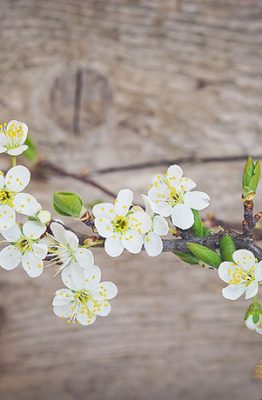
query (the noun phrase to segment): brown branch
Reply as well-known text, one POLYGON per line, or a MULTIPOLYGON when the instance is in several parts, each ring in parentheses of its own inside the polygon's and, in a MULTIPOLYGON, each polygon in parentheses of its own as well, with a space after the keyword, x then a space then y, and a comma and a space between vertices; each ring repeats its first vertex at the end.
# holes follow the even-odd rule
MULTIPOLYGON (((229 163, 239 161, 245 161, 251 154, 244 154, 237 156, 207 157, 203 157, 191 156, 182 158, 172 159, 165 159, 132 164, 128 165, 116 166, 104 168, 97 169, 92 171, 90 175, 99 174, 106 174, 119 172, 139 170, 143 169, 147 169, 157 167, 164 167, 169 166, 173 164, 187 164, 218 163, 225 162, 229 163)), ((254 155, 253 158, 258 160, 262 160, 262 155, 254 155)))
POLYGON ((82 182, 96 188, 105 194, 115 199, 116 195, 116 194, 102 185, 95 181, 94 179, 90 178, 89 174, 72 173, 72 172, 67 171, 61 167, 58 166, 48 161, 44 160, 37 162, 37 167, 46 170, 53 172, 59 176, 68 177, 82 182))

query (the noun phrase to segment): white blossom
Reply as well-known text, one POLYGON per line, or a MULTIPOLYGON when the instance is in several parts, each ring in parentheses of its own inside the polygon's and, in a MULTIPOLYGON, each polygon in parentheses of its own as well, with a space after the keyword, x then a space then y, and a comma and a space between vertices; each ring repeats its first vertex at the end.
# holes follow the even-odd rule
POLYGON ((163 244, 161 236, 168 234, 169 228, 168 224, 165 218, 159 215, 155 215, 154 211, 153 211, 149 200, 147 196, 142 195, 146 209, 146 213, 150 216, 151 220, 151 226, 149 230, 144 234, 143 239, 144 247, 148 255, 152 257, 158 256, 162 252, 163 248, 163 244))
POLYGON ((100 282, 101 278, 101 270, 95 265, 83 271, 83 281, 79 281, 77 285, 67 285, 69 289, 64 288, 64 289, 57 290, 52 304, 53 306, 54 313, 58 316, 65 319, 69 322, 78 322, 82 325, 91 325, 96 319, 96 315, 106 317, 111 312, 111 307, 108 301, 117 295, 117 288, 115 284, 111 282, 100 282))
POLYGON ((219 276, 224 282, 228 283, 228 286, 222 290, 223 296, 227 299, 234 300, 238 299, 241 295, 245 293, 245 298, 248 299, 254 297, 258 292, 259 284, 262 280, 262 261, 258 262, 258 261, 254 256, 252 252, 244 249, 240 249, 233 253, 233 258, 234 262, 228 262, 226 261, 221 263, 218 269, 219 276))
POLYGON ((46 227, 44 227, 36 221, 26 221, 21 229, 19 225, 15 223, 10 229, 0 232, 3 236, 10 244, 2 249, 0 253, 0 266, 7 270, 11 270, 17 267, 21 262, 24 269, 30 277, 34 278, 40 276, 43 271, 43 261, 47 254, 47 245, 39 238, 45 233, 46 227))
POLYGON ((20 165, 10 168, 5 177, 1 171, 0 174, 0 230, 5 230, 10 228, 15 222, 15 211, 22 214, 27 216, 31 216, 35 214, 41 207, 34 197, 29 194, 21 193, 28 184, 30 180, 30 171, 25 167, 20 165))
POLYGON ((94 223, 99 235, 105 238, 105 251, 112 257, 118 257, 123 251, 125 249, 134 254, 140 253, 143 245, 143 236, 151 227, 151 219, 148 214, 143 211, 137 211, 134 209, 130 209, 133 201, 133 192, 128 189, 124 189, 119 192, 114 204, 108 203, 103 203, 95 205, 92 211, 95 218, 94 223))
POLYGON ((6 153, 12 156, 17 156, 21 154, 26 150, 27 150, 28 146, 24 144, 27 137, 28 132, 28 128, 26 124, 20 121, 12 120, 8 124, 0 125, 0 153, 6 153))
POLYGON ((262 334, 262 315, 260 315, 260 317, 257 323, 254 323, 253 319, 253 315, 249 315, 247 319, 245 320, 245 324, 249 330, 255 330, 257 333, 262 334))
POLYGON ((69 285, 72 287, 82 281, 84 270, 93 267, 94 263, 94 258, 91 251, 85 248, 79 246, 79 240, 75 233, 65 229, 63 225, 54 221, 50 226, 53 235, 48 235, 48 257, 51 257, 51 262, 58 264, 58 272, 62 271, 61 277, 65 285, 69 285))
POLYGON ((198 191, 190 191, 196 187, 196 185, 192 180, 183 176, 183 171, 181 167, 177 165, 171 165, 168 169, 165 175, 158 175, 154 178, 153 183, 148 192, 148 196, 153 210, 155 213, 165 217, 171 216, 173 224, 180 229, 189 229, 194 223, 194 216, 192 210, 202 210, 208 207, 210 198, 206 193, 198 191))

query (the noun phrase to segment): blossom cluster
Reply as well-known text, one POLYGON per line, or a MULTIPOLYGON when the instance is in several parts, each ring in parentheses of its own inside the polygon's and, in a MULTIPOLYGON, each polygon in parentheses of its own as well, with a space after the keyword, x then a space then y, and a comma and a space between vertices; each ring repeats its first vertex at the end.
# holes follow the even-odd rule
MULTIPOLYGON (((61 278, 65 287, 56 291, 52 304, 54 313, 69 322, 77 322, 82 325, 90 325, 95 321, 97 316, 107 316, 112 308, 108 301, 117 295, 118 289, 113 282, 101 282, 101 270, 96 264, 88 241, 80 242, 78 235, 64 226, 62 221, 53 220, 49 211, 43 209, 40 203, 30 194, 24 192, 30 181, 30 171, 24 166, 16 164, 16 157, 27 150, 28 127, 25 123, 14 120, 0 127, 0 152, 5 153, 12 157, 12 167, 4 174, 0 172, 0 231, 3 247, 0 252, 0 266, 6 270, 12 270, 21 265, 30 278, 37 278, 43 273, 44 267, 54 267, 55 275, 61 273, 61 278)), ((129 189, 121 189, 113 203, 106 202, 95 204, 90 214, 93 224, 93 231, 98 235, 96 239, 102 243, 107 254, 111 257, 118 257, 125 251, 136 255, 143 250, 151 257, 159 256, 164 249, 163 236, 175 234, 183 238, 183 231, 188 231, 191 235, 204 236, 204 228, 198 212, 209 207, 210 197, 204 192, 195 190, 196 184, 192 179, 183 176, 183 169, 177 165, 171 165, 164 174, 158 174, 153 179, 147 194, 142 194, 143 205, 135 205, 133 192, 129 189)), ((244 294, 246 299, 254 299, 246 315, 246 327, 262 334, 262 310, 257 298, 262 279, 262 261, 257 260, 251 251, 244 249, 233 250, 228 258, 220 258, 220 254, 195 243, 188 243, 188 252, 180 254, 180 258, 189 263, 205 263, 217 268, 219 277, 228 284, 221 292, 226 299, 235 300, 244 294)), ((76 204, 81 212, 80 219, 84 209, 81 199, 77 198, 76 204)), ((64 197, 73 201, 68 192, 63 192, 64 197)), ((252 182, 248 182, 248 191, 253 190, 252 182)), ((59 211, 59 196, 54 206, 59 211)), ((72 215, 62 207, 65 215, 72 215)))

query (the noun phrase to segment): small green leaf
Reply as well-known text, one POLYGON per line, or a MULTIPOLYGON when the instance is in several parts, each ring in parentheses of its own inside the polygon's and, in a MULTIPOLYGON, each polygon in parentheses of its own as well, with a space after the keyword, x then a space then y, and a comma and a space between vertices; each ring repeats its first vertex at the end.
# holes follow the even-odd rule
POLYGON ((69 216, 79 218, 83 215, 85 210, 83 206, 83 202, 81 198, 77 194, 70 192, 56 192, 53 196, 53 204, 54 208, 58 214, 65 216, 69 216))
POLYGON ((198 237, 202 237, 203 235, 203 225, 202 220, 200 214, 197 210, 193 210, 192 208, 192 211, 194 215, 194 223, 192 227, 191 226, 191 231, 193 235, 193 236, 198 237))
POLYGON ((219 255, 214 251, 205 246, 201 245, 197 243, 187 243, 187 246, 192 253, 198 258, 205 263, 217 269, 222 262, 222 261, 219 255))
POLYGON ((248 158, 245 165, 243 174, 242 183, 242 187, 248 186, 251 178, 252 178, 254 171, 254 163, 252 157, 248 157, 248 158))
POLYGON ((37 153, 36 146, 32 140, 28 135, 25 142, 25 143, 28 147, 28 148, 23 154, 24 157, 31 161, 34 161, 36 158, 37 157, 37 153))
POLYGON ((233 262, 233 258, 232 256, 236 249, 235 243, 231 236, 226 234, 220 240, 219 244, 221 257, 222 261, 226 261, 233 262))
POLYGON ((252 190, 255 194, 256 193, 258 184, 260 179, 261 168, 260 165, 260 161, 257 161, 254 168, 254 173, 250 180, 249 186, 252 190))
POLYGON ((191 253, 189 252, 173 251, 173 253, 177 256, 183 261, 186 263, 194 265, 199 264, 199 259, 191 253))

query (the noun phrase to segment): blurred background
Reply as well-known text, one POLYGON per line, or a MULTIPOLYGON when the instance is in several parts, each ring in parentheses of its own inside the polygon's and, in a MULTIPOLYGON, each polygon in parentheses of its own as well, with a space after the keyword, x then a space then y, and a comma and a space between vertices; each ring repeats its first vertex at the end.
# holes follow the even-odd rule
MULTIPOLYGON (((115 192, 124 187, 133 189, 138 202, 140 193, 145 193, 152 174, 165 170, 167 162, 179 160, 186 174, 196 181, 199 189, 208 192, 212 200, 208 212, 232 224, 240 224, 242 217, 240 190, 243 159, 248 153, 262 158, 261 114, 262 108, 261 87, 262 2, 256 0, 1 0, 0 50, 0 88, 1 120, 17 119, 27 122, 41 159, 75 174, 89 174, 98 183, 115 192), (216 159, 208 163, 201 159, 209 157, 216 159)), ((228 302, 221 295, 222 283, 215 272, 180 263, 171 253, 152 259, 144 254, 133 256, 126 253, 116 259, 111 259, 101 250, 95 250, 96 263, 102 267, 104 280, 113 280, 119 286, 119 295, 112 303, 112 314, 87 328, 66 324, 52 313, 51 303, 54 291, 62 286, 60 277, 52 278, 53 271, 47 269, 40 279, 30 280, 21 268, 11 272, 0 270, 0 400, 76 400, 80 399, 97 400, 228 400, 233 397, 239 400, 261 400, 262 384, 254 375, 255 367, 262 358, 261 337, 243 327, 243 316, 247 306, 247 301, 228 302)), ((50 168, 46 165, 40 177, 37 165, 29 167, 35 171, 30 190, 45 207, 52 208, 52 192, 59 190, 76 191, 87 201, 111 199, 102 191, 50 168)), ((262 208, 261 188, 256 203, 257 210, 262 208)), ((7 168, 4 156, 0 167, 7 168)))

